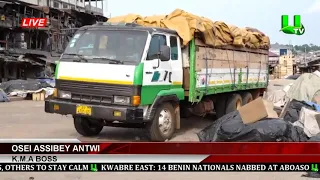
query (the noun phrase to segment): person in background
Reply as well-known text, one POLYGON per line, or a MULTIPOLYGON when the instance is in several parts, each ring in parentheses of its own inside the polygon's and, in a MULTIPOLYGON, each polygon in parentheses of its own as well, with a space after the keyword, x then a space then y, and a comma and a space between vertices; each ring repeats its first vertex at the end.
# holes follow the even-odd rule
POLYGON ((46 43, 47 51, 50 52, 51 52, 52 39, 52 35, 50 31, 48 34, 48 37, 46 43))

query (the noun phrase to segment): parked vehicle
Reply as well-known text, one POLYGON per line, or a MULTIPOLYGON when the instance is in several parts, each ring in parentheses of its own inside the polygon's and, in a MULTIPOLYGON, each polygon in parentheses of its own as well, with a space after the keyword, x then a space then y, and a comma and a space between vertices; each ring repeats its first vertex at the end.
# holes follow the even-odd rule
POLYGON ((79 29, 72 39, 62 55, 56 69, 56 87, 55 98, 45 101, 45 111, 49 113, 56 113, 64 115, 73 114, 75 128, 82 136, 94 136, 99 134, 104 126, 129 127, 142 127, 147 129, 151 141, 164 141, 171 138, 174 134, 175 130, 180 128, 180 115, 185 116, 194 115, 203 116, 214 111, 218 117, 235 110, 256 98, 266 89, 268 81, 268 50, 240 48, 229 46, 218 48, 209 47, 205 45, 198 39, 194 39, 186 46, 182 46, 181 40, 176 31, 160 28, 137 26, 133 24, 115 25, 108 25, 101 24, 92 26, 86 26, 79 29))

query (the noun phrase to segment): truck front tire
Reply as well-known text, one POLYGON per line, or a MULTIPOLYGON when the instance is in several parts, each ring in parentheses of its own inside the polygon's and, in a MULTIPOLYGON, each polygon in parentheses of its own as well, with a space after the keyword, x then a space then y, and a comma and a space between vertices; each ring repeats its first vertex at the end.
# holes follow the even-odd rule
POLYGON ((150 140, 153 141, 161 142, 171 139, 175 131, 176 127, 176 119, 175 112, 173 106, 169 103, 162 103, 156 110, 154 118, 152 121, 148 126, 148 132, 150 140))
POLYGON ((83 136, 88 136, 86 137, 92 136, 94 136, 99 135, 103 128, 103 125, 99 125, 97 124, 91 123, 89 118, 81 117, 73 117, 74 119, 74 125, 77 132, 83 136))

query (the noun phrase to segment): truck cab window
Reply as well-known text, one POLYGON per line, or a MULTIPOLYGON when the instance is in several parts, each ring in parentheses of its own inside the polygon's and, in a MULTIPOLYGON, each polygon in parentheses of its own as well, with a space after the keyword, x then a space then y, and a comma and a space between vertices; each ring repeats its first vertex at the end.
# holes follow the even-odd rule
POLYGON ((177 37, 173 36, 170 36, 170 40, 171 54, 171 60, 178 60, 178 50, 177 41, 177 37))
POLYGON ((163 45, 167 45, 166 38, 166 36, 164 35, 153 35, 151 40, 147 56, 147 60, 151 60, 159 58, 158 57, 158 52, 160 51, 160 47, 163 45))

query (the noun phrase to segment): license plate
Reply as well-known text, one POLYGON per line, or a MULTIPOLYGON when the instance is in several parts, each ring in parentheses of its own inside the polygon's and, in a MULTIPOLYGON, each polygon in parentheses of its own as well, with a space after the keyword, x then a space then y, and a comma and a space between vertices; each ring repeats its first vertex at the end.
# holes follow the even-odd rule
POLYGON ((76 114, 79 114, 91 116, 92 112, 92 108, 89 106, 82 105, 78 105, 76 109, 76 114))

